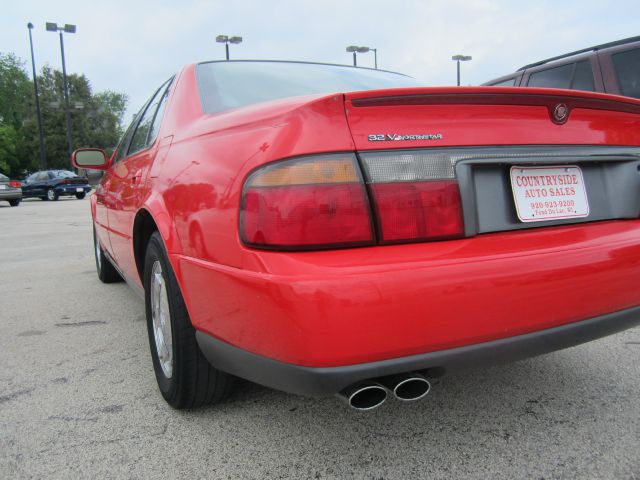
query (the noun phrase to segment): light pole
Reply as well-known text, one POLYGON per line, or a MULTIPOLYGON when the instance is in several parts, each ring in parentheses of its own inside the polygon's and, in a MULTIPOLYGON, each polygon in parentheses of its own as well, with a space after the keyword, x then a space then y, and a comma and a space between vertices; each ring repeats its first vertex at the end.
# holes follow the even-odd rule
POLYGON ((353 66, 357 66, 356 52, 359 53, 366 53, 370 51, 370 50, 374 50, 376 56, 375 59, 376 69, 377 67, 377 49, 370 49, 369 47, 352 45, 347 47, 346 46, 346 51, 350 53, 352 52, 353 54, 353 66))
POLYGON ((67 130, 67 139, 69 155, 69 160, 71 158, 73 150, 71 130, 71 122, 69 100, 68 88, 66 70, 64 49, 63 36, 63 32, 70 33, 76 33, 76 25, 66 24, 60 27, 55 23, 50 22, 46 22, 46 31, 59 32, 61 52, 63 79, 63 90, 65 105, 65 114, 67 130))
POLYGON ((376 70, 378 68, 377 59, 377 48, 370 48, 370 50, 374 52, 374 64, 376 70))
POLYGON ((47 165, 44 144, 44 136, 41 113, 37 81, 32 35, 33 24, 30 21, 27 26, 28 27, 32 65, 34 89, 36 106, 37 121, 39 136, 39 142, 41 170, 47 170, 47 165))
POLYGON ((229 52, 229 43, 238 44, 242 43, 243 39, 241 36, 232 36, 230 37, 226 35, 218 35, 216 38, 216 43, 225 43, 226 60, 228 61, 230 59, 229 52))
POLYGON ((472 60, 472 57, 458 54, 459 55, 456 55, 452 56, 452 60, 453 60, 457 62, 457 86, 460 86, 460 62, 463 61, 468 61, 472 60))

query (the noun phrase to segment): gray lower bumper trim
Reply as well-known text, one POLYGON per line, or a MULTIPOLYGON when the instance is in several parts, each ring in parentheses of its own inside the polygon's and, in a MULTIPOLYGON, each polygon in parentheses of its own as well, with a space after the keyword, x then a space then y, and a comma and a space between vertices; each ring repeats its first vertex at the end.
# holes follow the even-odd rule
POLYGON ((195 336, 202 351, 212 365, 221 370, 262 385, 291 393, 313 396, 322 396, 334 394, 356 382, 381 376, 433 368, 455 369, 508 362, 551 352, 583 343, 628 329, 640 323, 640 306, 630 309, 562 326, 508 338, 450 349, 368 363, 334 367, 309 367, 281 362, 243 350, 198 331, 195 336))

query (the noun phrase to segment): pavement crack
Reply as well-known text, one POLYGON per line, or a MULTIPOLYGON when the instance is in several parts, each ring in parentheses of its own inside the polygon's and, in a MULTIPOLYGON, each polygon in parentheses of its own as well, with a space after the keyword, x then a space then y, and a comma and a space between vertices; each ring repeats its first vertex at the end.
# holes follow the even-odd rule
POLYGON ((5 403, 18 398, 22 396, 29 395, 30 395, 33 390, 35 390, 35 388, 28 388, 30 389, 25 389, 19 390, 10 394, 8 394, 0 396, 0 404, 5 403))
POLYGON ((80 326, 99 325, 108 323, 105 321, 95 320, 90 320, 92 321, 70 322, 66 322, 56 323, 55 326, 62 327, 76 327, 80 326))

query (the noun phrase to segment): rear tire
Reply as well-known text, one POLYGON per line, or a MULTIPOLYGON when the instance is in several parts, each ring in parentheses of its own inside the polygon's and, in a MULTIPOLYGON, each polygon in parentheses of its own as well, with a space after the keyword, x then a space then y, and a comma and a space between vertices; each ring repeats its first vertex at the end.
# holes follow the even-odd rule
POLYGON ((59 196, 54 189, 48 189, 47 192, 47 197, 46 195, 47 200, 52 201, 57 201, 59 197, 59 196))
POLYGON ((85 198, 85 193, 76 193, 75 195, 78 200, 81 200, 85 198))
POLYGON ((145 303, 150 349, 157 382, 162 395, 169 405, 177 409, 195 408, 219 402, 228 396, 231 390, 233 377, 212 367, 201 352, 196 342, 195 333, 176 279, 167 256, 159 233, 155 231, 150 238, 146 252, 144 271, 145 303))
POLYGON ((103 283, 114 283, 122 281, 122 278, 105 254, 96 235, 95 225, 93 230, 94 246, 94 253, 98 277, 103 283))
POLYGON ((13 200, 9 200, 9 203, 11 207, 16 207, 20 205, 21 199, 15 199, 13 200))

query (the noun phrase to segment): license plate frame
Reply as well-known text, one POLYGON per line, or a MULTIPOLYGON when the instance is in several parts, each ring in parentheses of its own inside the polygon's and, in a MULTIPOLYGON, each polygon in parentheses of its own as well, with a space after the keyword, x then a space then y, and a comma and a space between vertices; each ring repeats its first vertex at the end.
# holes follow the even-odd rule
POLYGON ((550 165, 548 166, 512 166, 510 170, 511 189, 518 218, 521 222, 538 222, 555 220, 587 217, 590 211, 586 187, 581 168, 576 165, 550 165))

